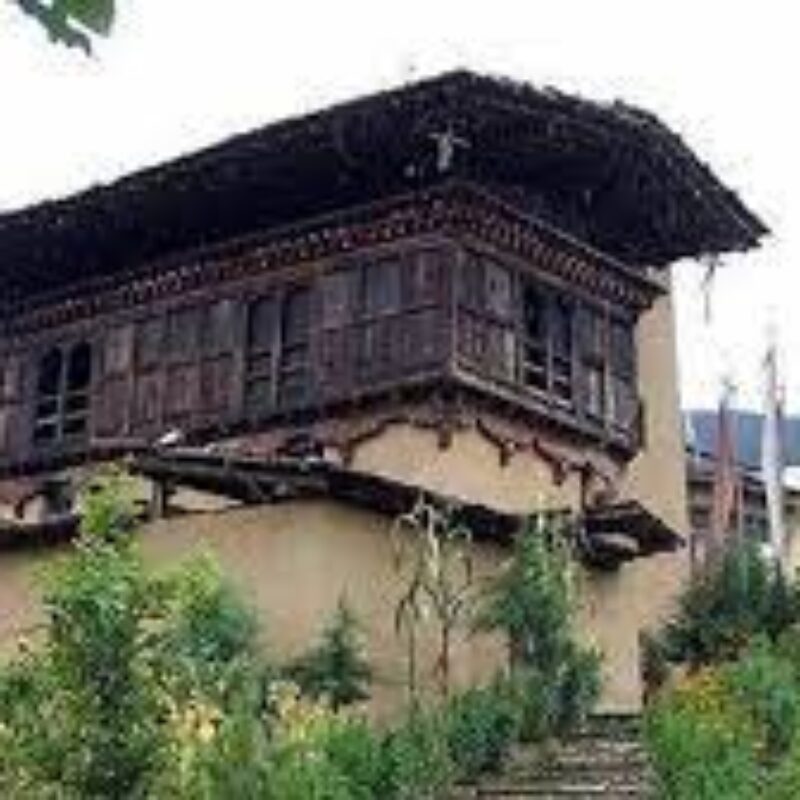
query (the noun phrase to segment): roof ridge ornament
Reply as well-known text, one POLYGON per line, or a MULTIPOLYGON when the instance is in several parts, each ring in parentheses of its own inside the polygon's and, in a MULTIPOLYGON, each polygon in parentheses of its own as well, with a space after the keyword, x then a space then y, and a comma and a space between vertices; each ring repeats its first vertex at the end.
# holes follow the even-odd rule
POLYGON ((457 135, 452 126, 448 125, 444 131, 433 131, 427 136, 436 144, 436 167, 439 174, 445 174, 451 171, 453 166, 458 146, 468 150, 471 145, 467 138, 457 135))

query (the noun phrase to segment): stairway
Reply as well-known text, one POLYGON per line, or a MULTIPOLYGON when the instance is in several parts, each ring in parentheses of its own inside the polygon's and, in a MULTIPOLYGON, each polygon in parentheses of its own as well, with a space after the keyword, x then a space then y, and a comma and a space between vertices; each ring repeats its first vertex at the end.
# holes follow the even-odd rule
POLYGON ((566 741, 543 748, 522 748, 513 755, 502 774, 483 781, 463 796, 481 800, 523 800, 528 797, 543 800, 591 800, 595 798, 608 798, 612 800, 643 800, 655 797, 651 772, 641 740, 639 718, 599 716, 591 719, 584 728, 566 741))

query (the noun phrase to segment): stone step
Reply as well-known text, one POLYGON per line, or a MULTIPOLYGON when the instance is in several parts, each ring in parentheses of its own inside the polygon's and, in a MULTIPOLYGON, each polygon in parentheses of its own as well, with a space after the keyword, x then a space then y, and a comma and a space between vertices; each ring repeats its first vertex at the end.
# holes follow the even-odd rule
POLYGON ((604 742, 597 739, 590 742, 567 742, 545 750, 544 753, 550 758, 562 756, 573 760, 579 758, 603 760, 616 760, 622 762, 632 759, 639 759, 647 755, 645 749, 639 742, 604 742))
POLYGON ((568 767, 558 764, 543 764, 537 769, 520 769, 512 767, 503 771, 505 777, 516 780, 554 779, 569 778, 584 780, 588 778, 606 782, 621 782, 645 780, 650 780, 653 776, 649 764, 644 763, 634 767, 628 766, 621 768, 606 764, 597 765, 585 764, 579 764, 568 767))
POLYGON ((610 784, 592 781, 553 782, 540 781, 533 783, 515 783, 480 786, 474 796, 477 800, 523 800, 523 798, 537 798, 541 800, 561 798, 568 800, 603 798, 613 798, 617 800, 650 800, 653 796, 650 785, 644 782, 621 784, 610 784))
POLYGON ((623 771, 641 769, 648 764, 647 754, 641 746, 637 745, 624 748, 596 746, 589 748, 567 744, 542 752, 534 750, 515 752, 510 759, 506 770, 517 773, 537 772, 543 769, 582 770, 595 768, 604 772, 616 770, 623 771))
POLYGON ((641 725, 637 716, 592 717, 579 732, 566 741, 538 747, 518 747, 512 753, 506 766, 500 775, 486 778, 473 787, 461 787, 454 797, 460 800, 591 800, 598 797, 613 800, 650 800, 655 796, 653 775, 646 751, 641 741, 641 725))
POLYGON ((577 732, 577 736, 584 732, 598 732, 605 736, 623 735, 640 736, 642 728, 642 719, 640 714, 607 713, 605 714, 594 714, 589 716, 577 732))

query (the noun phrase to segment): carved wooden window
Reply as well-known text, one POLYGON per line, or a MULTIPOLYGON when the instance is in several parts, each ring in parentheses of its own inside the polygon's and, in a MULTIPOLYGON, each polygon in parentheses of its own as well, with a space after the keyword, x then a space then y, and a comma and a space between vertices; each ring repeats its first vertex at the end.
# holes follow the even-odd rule
POLYGON ((460 276, 458 326, 459 353, 462 358, 488 374, 511 380, 515 374, 516 344, 514 325, 514 288, 512 274, 505 266, 474 253, 468 253, 460 276))
POLYGON ((324 275, 320 281, 321 315, 321 327, 319 339, 319 365, 321 390, 328 394, 335 394, 346 391, 353 379, 357 332, 355 326, 358 295, 358 270, 354 268, 342 268, 324 275))
POLYGON ((275 403, 274 371, 278 345, 278 303, 275 296, 266 296, 254 300, 249 307, 247 334, 247 374, 245 390, 245 404, 249 416, 257 416, 273 408, 275 403))
POLYGON ((103 352, 103 372, 106 376, 127 374, 131 368, 133 359, 133 329, 131 325, 125 325, 110 330, 106 337, 103 352))
POLYGON ((319 382, 316 388, 325 395, 344 395, 358 387, 371 387, 433 363, 443 355, 444 332, 443 321, 445 270, 452 261, 452 250, 442 247, 427 247, 357 263, 349 262, 322 276, 319 282, 320 322, 314 339, 319 382))
POLYGON ((452 251, 446 248, 427 248, 406 254, 403 264, 403 317, 399 334, 400 348, 399 358, 402 367, 412 369, 434 363, 442 356, 444 327, 442 310, 444 298, 445 275, 453 260, 452 251))
POLYGON ((160 317, 151 317, 138 323, 136 331, 136 363, 138 369, 151 369, 159 366, 163 357, 163 350, 162 321, 160 317))
POLYGON ((35 444, 45 446, 84 440, 88 434, 92 373, 92 348, 87 342, 80 342, 68 348, 55 347, 45 353, 40 359, 38 366, 33 438, 35 444))
POLYGON ((259 298, 251 303, 249 309, 247 343, 247 374, 245 390, 246 407, 250 416, 260 416, 278 407, 291 408, 303 405, 311 396, 311 290, 305 286, 293 286, 280 293, 259 298))
POLYGON ((608 350, 606 317, 601 310, 593 307, 585 306, 581 314, 580 343, 581 351, 580 355, 584 389, 584 411, 590 417, 600 421, 605 420, 607 409, 607 368, 608 350))
POLYGON ((452 261, 452 252, 445 248, 426 248, 409 254, 403 272, 405 277, 404 300, 404 306, 411 307, 430 306, 439 304, 443 298, 444 276, 452 261))
POLYGON ((529 275, 518 273, 489 256, 467 251, 458 276, 456 346, 459 363, 483 376, 535 395, 549 405, 628 435, 637 421, 638 409, 633 318, 623 318, 623 311, 580 300, 566 289, 529 275))
POLYGON ((199 368, 197 361, 201 337, 202 309, 198 307, 187 307, 168 312, 166 319, 165 347, 167 359, 165 396, 165 416, 174 423, 179 424, 198 409, 200 389, 199 368))
POLYGON ((363 269, 363 290, 360 318, 361 322, 359 357, 359 365, 363 374, 379 377, 391 372, 398 364, 399 358, 401 324, 398 320, 397 315, 401 308, 401 274, 402 263, 399 258, 385 258, 376 262, 366 264, 363 269))
POLYGON ((0 354, 0 456, 11 454, 17 433, 15 427, 21 407, 22 391, 22 361, 18 356, 9 354, 4 356, 0 354))
POLYGON ((117 436, 126 432, 128 424, 128 410, 132 381, 132 374, 134 351, 134 325, 128 324, 111 329, 106 336, 102 350, 101 371, 98 382, 98 406, 95 421, 95 430, 100 437, 117 436))
POLYGON ((200 331, 200 339, 203 356, 212 356, 230 352, 235 345, 237 321, 236 316, 236 305, 232 299, 224 299, 213 302, 205 308, 200 331))
POLYGON ((310 349, 311 327, 311 290, 307 287, 292 287, 284 294, 281 313, 280 348, 278 382, 278 404, 282 407, 292 407, 301 405, 310 399, 311 389, 310 349))
POLYGON ((556 295, 552 298, 550 308, 551 389, 555 398, 564 403, 569 404, 573 401, 574 388, 573 369, 574 305, 568 298, 556 295))
POLYGON ((523 284, 522 295, 522 326, 523 336, 521 374, 524 385, 539 391, 547 391, 548 385, 547 367, 548 363, 548 298, 544 288, 533 282, 527 281, 523 284))
POLYGON ((610 376, 610 418, 613 424, 627 431, 632 429, 636 421, 638 403, 637 398, 635 345, 633 327, 631 323, 621 320, 613 320, 610 326, 610 350, 609 354, 610 376))
POLYGON ((201 316, 199 308, 191 307, 170 312, 167 316, 166 335, 166 351, 168 359, 172 362, 190 362, 195 356, 199 346, 201 316))
POLYGON ((238 317, 236 303, 230 299, 222 299, 212 303, 204 309, 203 317, 200 333, 201 356, 200 367, 200 407, 203 412, 212 413, 221 413, 230 407, 232 397, 233 355, 237 339, 238 317))
POLYGON ((385 258, 375 263, 367 264, 364 270, 364 295, 363 310, 366 317, 375 317, 395 312, 399 310, 401 302, 401 262, 399 258, 385 258))
POLYGON ((138 431, 147 431, 156 430, 161 423, 163 388, 164 340, 164 329, 162 316, 154 317, 138 321, 135 331, 135 380, 133 410, 133 427, 138 431))

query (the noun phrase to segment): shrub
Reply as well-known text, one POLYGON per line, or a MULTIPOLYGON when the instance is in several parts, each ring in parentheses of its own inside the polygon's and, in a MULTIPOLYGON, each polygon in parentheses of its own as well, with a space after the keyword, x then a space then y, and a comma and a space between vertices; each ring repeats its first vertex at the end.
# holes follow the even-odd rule
POLYGON ((767 757, 775 758, 785 754, 791 746, 800 726, 800 688, 796 683, 793 665, 775 653, 767 641, 762 639, 755 642, 753 646, 739 661, 724 668, 724 676, 733 700, 748 714, 755 727, 761 749, 767 757))
POLYGON ((767 800, 796 800, 800 795, 800 735, 796 734, 791 747, 785 758, 768 774, 765 784, 765 789, 762 795, 767 800))
POLYGON ((134 796, 145 792, 161 767, 168 746, 160 722, 167 712, 148 658, 149 628, 158 611, 158 598, 152 592, 130 540, 129 519, 120 479, 114 474, 104 489, 95 487, 85 502, 85 528, 72 557, 64 560, 48 576, 44 596, 45 627, 42 647, 28 652, 4 671, 0 693, 0 720, 8 753, 5 780, 18 782, 11 795, 23 794, 25 785, 45 798, 54 791, 65 797, 134 796))
POLYGON ((755 640, 737 660, 712 667, 704 667, 691 674, 668 693, 662 693, 647 713, 647 739, 665 797, 685 798, 713 796, 744 797, 761 796, 780 799, 799 796, 800 782, 800 691, 796 663, 788 659, 784 650, 764 636, 755 640))
POLYGON ((554 732, 553 723, 557 701, 557 691, 550 680, 544 677, 537 669, 516 670, 513 675, 498 678, 497 683, 498 690, 516 710, 518 718, 517 737, 520 742, 527 744, 539 743, 551 738, 554 732))
POLYGON ((510 680, 506 688, 516 698, 522 713, 521 738, 529 742, 540 741, 554 734, 564 734, 583 720, 596 701, 600 688, 599 656, 592 651, 580 648, 572 636, 573 600, 568 532, 554 519, 543 515, 530 521, 517 537, 512 562, 490 585, 476 619, 475 628, 502 632, 508 641, 510 680))
POLYGON ((135 548, 132 510, 122 477, 114 473, 95 483, 83 498, 82 531, 73 551, 51 572, 44 590, 45 621, 37 647, 27 646, 0 674, 0 783, 4 796, 45 798, 142 797, 147 796, 202 797, 205 785, 222 785, 241 776, 240 766, 256 752, 264 742, 253 620, 211 564, 203 560, 164 578, 154 578, 144 567, 135 548))
POLYGON ((329 759, 318 757, 317 753, 311 749, 298 748, 276 754, 271 759, 268 766, 267 788, 264 797, 268 800, 353 800, 347 779, 329 759))
POLYGON ((325 738, 323 747, 327 757, 335 766, 339 773, 345 776, 350 792, 350 800, 372 800, 383 795, 386 783, 386 776, 381 741, 365 720, 357 718, 346 718, 330 728, 325 738))
POLYGON ((360 627, 353 613, 344 602, 340 601, 333 618, 323 632, 321 642, 314 648, 291 664, 286 671, 288 677, 306 693, 315 698, 326 697, 335 709, 369 698, 368 689, 372 674, 371 669, 364 655, 360 634, 360 627))
POLYGON ((496 771, 502 764, 518 734, 521 722, 519 707, 513 698, 499 685, 472 689, 452 698, 446 708, 445 724, 448 748, 459 780, 472 780, 482 773, 496 771))
POLYGON ((574 647, 565 657, 555 683, 556 702, 553 711, 553 719, 552 730, 559 735, 566 734, 580 726, 596 703, 601 690, 600 667, 600 656, 594 651, 574 647))
POLYGON ((488 587, 476 617, 475 626, 478 630, 499 631, 506 635, 509 651, 509 663, 512 670, 518 668, 535 668, 545 673, 557 671, 570 645, 571 595, 569 555, 565 545, 565 532, 544 516, 529 520, 516 539, 511 562, 488 587))
POLYGON ((684 663, 693 668, 736 658, 756 635, 765 635, 774 641, 800 618, 797 589, 788 584, 780 568, 764 559, 757 544, 746 540, 728 548, 719 560, 694 578, 680 600, 678 612, 665 628, 661 637, 665 655, 672 663, 684 663))
POLYGON ((174 800, 213 800, 220 797, 254 798, 266 796, 268 788, 268 770, 269 758, 267 732, 262 717, 254 712, 254 703, 229 704, 224 713, 214 713, 213 707, 195 707, 192 715, 183 714, 180 728, 173 740, 173 751, 169 766, 160 776, 152 798, 170 798, 174 800))
POLYGON ((387 779, 382 742, 372 731, 365 720, 345 712, 333 710, 326 700, 317 700, 300 693, 298 687, 288 682, 275 682, 271 688, 271 734, 266 763, 266 797, 278 800, 305 800, 309 798, 328 800, 371 800, 384 794, 387 779))
POLYGON ((389 732, 383 742, 384 774, 384 784, 386 795, 394 800, 429 800, 443 796, 452 784, 456 776, 456 772, 447 743, 446 728, 443 716, 440 712, 414 709, 404 722, 389 732))
POLYGON ((166 628, 163 645, 173 657, 183 658, 213 666, 218 666, 255 652, 258 624, 254 611, 245 605, 235 588, 226 580, 213 558, 205 554, 194 558, 171 573, 162 582, 166 603, 166 628))
POLYGON ((729 730, 703 720, 698 713, 685 708, 671 709, 663 708, 651 713, 646 727, 649 749, 657 777, 657 784, 660 796, 674 800, 749 800, 758 796, 758 771, 750 743, 729 730))

